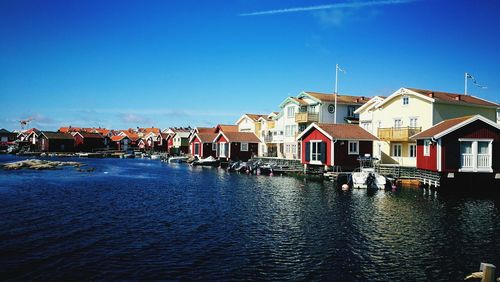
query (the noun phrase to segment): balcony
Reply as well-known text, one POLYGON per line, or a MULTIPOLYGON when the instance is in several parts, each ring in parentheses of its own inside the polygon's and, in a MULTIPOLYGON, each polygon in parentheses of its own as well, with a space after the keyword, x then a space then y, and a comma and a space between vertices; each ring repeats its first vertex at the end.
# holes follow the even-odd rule
POLYGON ((378 138, 385 141, 398 141, 402 142, 409 141, 410 137, 420 132, 421 132, 421 127, 402 127, 394 128, 396 127, 393 127, 389 128, 378 128, 378 138))
POLYGON ((319 120, 319 115, 320 114, 316 113, 300 112, 295 114, 295 122, 300 123, 318 122, 319 120))

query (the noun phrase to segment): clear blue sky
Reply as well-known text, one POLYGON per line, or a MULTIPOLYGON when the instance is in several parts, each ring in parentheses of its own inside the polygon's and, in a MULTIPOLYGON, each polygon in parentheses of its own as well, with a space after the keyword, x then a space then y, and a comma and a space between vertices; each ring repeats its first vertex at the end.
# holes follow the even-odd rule
POLYGON ((1 0, 0 8, 0 126, 11 130, 19 129, 18 119, 34 117, 32 125, 42 129, 54 129, 62 125, 120 128, 140 126, 205 126, 220 123, 234 123, 243 112, 266 113, 276 110, 286 96, 295 95, 304 90, 332 93, 334 85, 334 67, 337 62, 348 72, 340 76, 339 93, 368 96, 388 95, 403 86, 463 93, 465 70, 473 75, 489 89, 469 87, 471 94, 499 102, 500 93, 500 2, 488 0, 461 1, 457 0, 341 1, 238 0, 232 1, 89 1, 35 1, 1 0))

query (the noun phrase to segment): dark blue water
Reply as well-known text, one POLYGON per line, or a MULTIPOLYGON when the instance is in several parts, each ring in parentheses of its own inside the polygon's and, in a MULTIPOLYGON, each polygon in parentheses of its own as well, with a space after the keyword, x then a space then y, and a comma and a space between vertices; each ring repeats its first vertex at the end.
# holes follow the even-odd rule
MULTIPOLYGON (((438 195, 425 195, 421 190, 406 189, 395 192, 380 192, 370 195, 361 189, 344 193, 333 188, 328 182, 307 182, 295 178, 239 175, 216 169, 163 164, 153 160, 91 159, 77 159, 97 169, 93 172, 79 172, 72 168, 53 171, 0 171, 0 278, 5 279, 80 280, 99 279, 226 280, 306 280, 403 281, 426 280, 438 281, 463 280, 466 274, 478 270, 481 261, 500 265, 500 203, 492 199, 444 198, 438 195)), ((15 157, 0 156, 0 163, 15 157)))

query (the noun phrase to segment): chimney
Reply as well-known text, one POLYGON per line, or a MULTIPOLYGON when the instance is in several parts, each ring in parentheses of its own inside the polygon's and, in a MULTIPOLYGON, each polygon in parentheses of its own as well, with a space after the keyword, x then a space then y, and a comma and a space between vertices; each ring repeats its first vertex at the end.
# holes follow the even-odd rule
POLYGON ((455 98, 456 101, 460 101, 461 99, 461 95, 457 95, 455 98))
POLYGON ((430 98, 434 98, 434 92, 430 92, 428 95, 430 98))

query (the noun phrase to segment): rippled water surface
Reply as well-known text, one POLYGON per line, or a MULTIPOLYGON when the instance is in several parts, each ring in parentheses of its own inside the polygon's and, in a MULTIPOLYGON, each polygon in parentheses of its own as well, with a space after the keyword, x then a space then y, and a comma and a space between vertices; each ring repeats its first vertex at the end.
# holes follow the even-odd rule
MULTIPOLYGON (((21 280, 36 279, 65 280, 110 279, 217 280, 264 279, 268 280, 393 281, 429 280, 436 281, 463 280, 466 274, 478 270, 480 262, 489 262, 500 266, 500 201, 492 199, 444 197, 424 194, 421 190, 411 189, 370 194, 362 190, 343 192, 336 189, 328 182, 308 182, 290 177, 274 177, 233 174, 217 169, 162 164, 158 161, 133 159, 75 159, 95 168, 94 172, 79 172, 71 168, 53 171, 0 171, 0 278, 21 280)), ((0 163, 19 158, 0 156, 0 163)))

